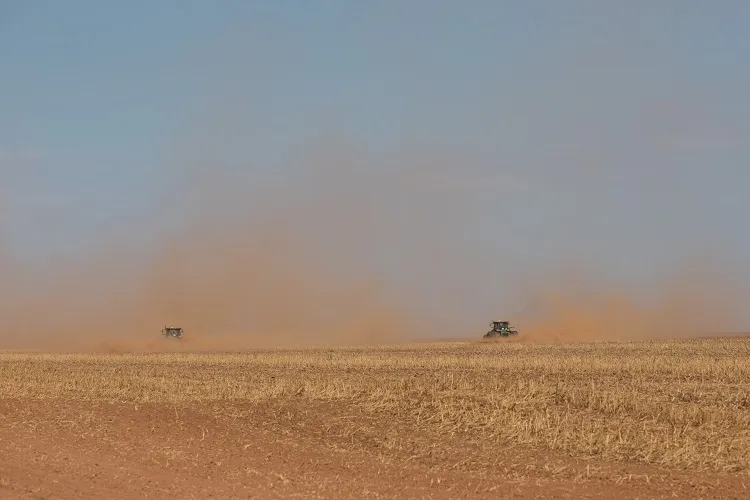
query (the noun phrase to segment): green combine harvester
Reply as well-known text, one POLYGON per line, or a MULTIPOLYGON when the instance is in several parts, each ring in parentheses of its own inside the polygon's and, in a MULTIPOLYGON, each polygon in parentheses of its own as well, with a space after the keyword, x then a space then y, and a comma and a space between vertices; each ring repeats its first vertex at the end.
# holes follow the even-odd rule
POLYGON ((167 339, 171 338, 179 340, 182 339, 183 329, 178 327, 170 326, 166 326, 162 331, 162 333, 165 337, 167 339))
POLYGON ((512 336, 518 335, 518 331, 514 329, 509 325, 509 321, 494 321, 489 324, 493 328, 485 334, 483 338, 507 337, 512 336))

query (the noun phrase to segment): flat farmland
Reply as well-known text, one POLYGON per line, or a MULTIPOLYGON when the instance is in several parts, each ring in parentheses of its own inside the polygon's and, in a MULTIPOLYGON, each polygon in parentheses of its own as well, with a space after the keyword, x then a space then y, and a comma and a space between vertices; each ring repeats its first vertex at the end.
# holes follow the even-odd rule
POLYGON ((470 498, 750 498, 750 338, 739 337, 673 341, 534 344, 519 342, 449 342, 370 347, 261 350, 223 353, 175 352, 83 354, 0 352, 0 496, 4 498, 470 498))

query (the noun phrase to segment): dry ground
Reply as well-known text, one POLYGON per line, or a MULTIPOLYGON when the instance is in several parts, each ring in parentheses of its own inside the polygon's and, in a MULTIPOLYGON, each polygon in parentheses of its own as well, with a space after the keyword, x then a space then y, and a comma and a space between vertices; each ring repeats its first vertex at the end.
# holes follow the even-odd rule
POLYGON ((0 498, 547 498, 743 498, 750 498, 750 339, 733 338, 667 342, 528 345, 517 343, 446 343, 374 348, 282 350, 219 354, 192 353, 71 355, 22 353, 0 353, 0 498))

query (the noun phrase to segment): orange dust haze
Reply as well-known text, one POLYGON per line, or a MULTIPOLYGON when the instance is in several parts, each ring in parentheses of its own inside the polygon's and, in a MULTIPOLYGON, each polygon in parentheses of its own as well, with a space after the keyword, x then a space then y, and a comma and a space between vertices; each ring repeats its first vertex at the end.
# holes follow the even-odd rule
POLYGON ((516 340, 524 342, 619 341, 634 341, 721 335, 737 333, 736 328, 742 321, 741 289, 738 282, 709 262, 697 260, 675 271, 670 277, 659 281, 646 289, 633 289, 616 282, 596 277, 579 269, 567 269, 527 283, 528 303, 534 306, 519 315, 516 322, 524 334, 516 340))
POLYGON ((254 169, 253 165, 228 166, 206 154, 165 170, 171 177, 149 218, 109 229, 98 246, 75 257, 51 258, 43 265, 34 265, 12 253, 0 238, 0 269, 5 297, 0 308, 0 348, 103 351, 224 350, 265 347, 392 343, 431 337, 481 338, 490 319, 508 319, 520 327, 519 341, 631 340, 720 332, 732 328, 738 313, 737 292, 730 280, 706 266, 690 266, 654 289, 625 289, 614 282, 579 272, 552 273, 537 279, 530 273, 504 279, 517 310, 495 300, 496 308, 479 317, 466 305, 476 301, 493 302, 485 276, 499 261, 512 259, 477 239, 482 230, 476 223, 484 208, 476 200, 479 189, 490 184, 494 194, 519 188, 508 179, 491 178, 467 156, 405 151, 372 159, 340 144, 327 144, 300 154, 300 168, 279 173, 254 169), (167 342, 159 333, 167 323, 185 328, 185 342, 167 342), (154 243, 142 243, 144 234, 153 235, 154 243))
MULTIPOLYGON (((172 176, 151 218, 108 230, 100 245, 76 257, 57 258, 35 267, 5 252, 0 269, 8 299, 1 305, 2 344, 7 348, 63 350, 143 351, 169 349, 188 350, 225 350, 258 347, 388 343, 404 341, 434 329, 434 323, 456 312, 433 313, 427 322, 420 317, 418 297, 411 297, 396 283, 398 276, 432 276, 433 283, 464 271, 472 256, 461 252, 467 242, 453 236, 473 217, 474 205, 469 192, 448 198, 440 190, 440 165, 420 163, 417 155, 407 153, 409 163, 397 156, 374 164, 349 148, 328 146, 305 151, 303 167, 285 177, 254 171, 252 166, 230 167, 203 157, 166 170, 172 176), (185 342, 167 342, 159 333, 169 323, 185 328, 185 342), (146 233, 155 235, 155 245, 137 246, 146 233)), ((460 293, 448 286, 448 295, 460 293)))

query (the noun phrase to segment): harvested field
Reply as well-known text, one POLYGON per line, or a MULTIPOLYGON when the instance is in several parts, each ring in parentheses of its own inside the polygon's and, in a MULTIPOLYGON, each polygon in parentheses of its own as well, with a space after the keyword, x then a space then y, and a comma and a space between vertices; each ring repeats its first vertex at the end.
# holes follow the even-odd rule
POLYGON ((256 351, 241 353, 56 354, 6 352, 0 358, 0 497, 14 498, 292 498, 749 498, 750 486, 750 339, 743 337, 630 343, 525 344, 509 342, 425 343, 384 347, 256 351))

